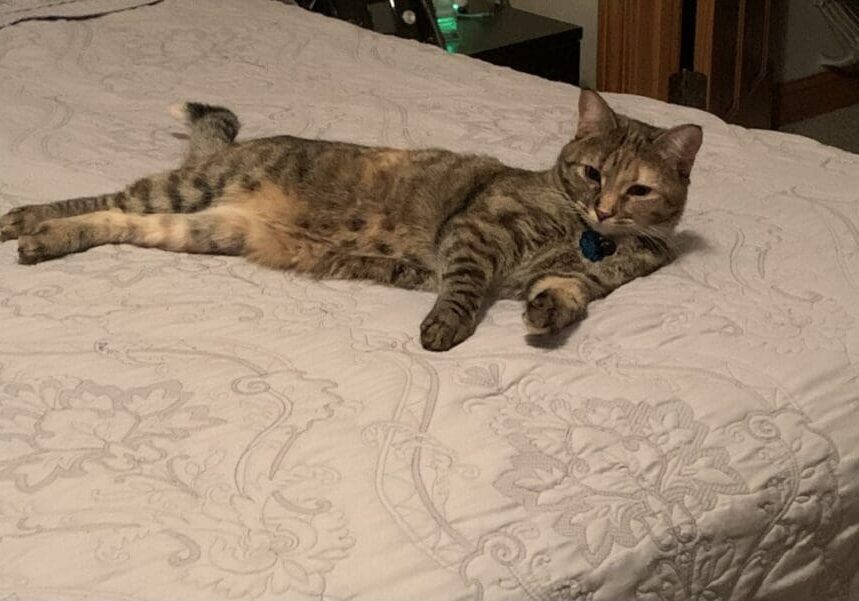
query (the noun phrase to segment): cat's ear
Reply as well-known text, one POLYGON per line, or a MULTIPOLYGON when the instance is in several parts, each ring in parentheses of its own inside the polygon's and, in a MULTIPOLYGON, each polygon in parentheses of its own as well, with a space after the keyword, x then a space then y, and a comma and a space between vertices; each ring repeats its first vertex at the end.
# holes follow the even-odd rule
POLYGON ((658 136, 654 143, 662 155, 676 163, 679 173, 684 177, 689 177, 697 154, 703 141, 703 132, 700 126, 692 124, 685 124, 667 130, 658 136))
POLYGON ((578 112, 579 112, 577 129, 575 139, 582 139, 602 135, 617 127, 617 120, 615 114, 602 97, 594 91, 589 89, 582 89, 579 98, 578 112))

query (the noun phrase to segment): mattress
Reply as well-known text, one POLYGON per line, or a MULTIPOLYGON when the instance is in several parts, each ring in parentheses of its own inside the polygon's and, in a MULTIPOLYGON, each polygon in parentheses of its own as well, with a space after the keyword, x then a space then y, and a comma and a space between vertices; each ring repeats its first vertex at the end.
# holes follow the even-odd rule
MULTIPOLYGON (((495 303, 473 337, 450 352, 432 355, 419 348, 418 327, 434 296, 357 282, 316 281, 251 265, 239 258, 185 255, 114 245, 30 267, 17 265, 15 243, 0 245, 0 598, 70 600, 322 599, 327 600, 859 600, 859 157, 799 137, 731 126, 708 114, 633 96, 607 95, 616 110, 661 126, 699 122, 705 131, 674 263, 592 304, 589 316, 563 338, 538 347, 527 343, 517 302, 495 303)), ((184 98, 230 105, 244 121, 243 138, 281 133, 401 147, 438 146, 496 156, 515 166, 544 169, 573 132, 578 91, 427 46, 382 36, 269 0, 162 1, 90 20, 21 22, 0 30, 0 208, 116 190, 138 176, 178 164, 184 145, 164 107, 184 98)))

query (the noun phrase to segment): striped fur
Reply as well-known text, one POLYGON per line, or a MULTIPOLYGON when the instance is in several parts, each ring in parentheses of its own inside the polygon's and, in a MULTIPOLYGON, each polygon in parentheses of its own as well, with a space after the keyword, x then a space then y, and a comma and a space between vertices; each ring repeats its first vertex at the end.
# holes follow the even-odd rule
POLYGON ((379 148, 283 136, 235 143, 240 123, 232 111, 219 107, 189 102, 174 111, 188 125, 189 147, 185 162, 176 170, 140 179, 119 192, 14 209, 0 219, 0 240, 18 239, 19 261, 28 265, 105 244, 125 243, 179 252, 239 255, 272 268, 291 269, 317 277, 368 279, 399 287, 438 291, 437 302, 420 327, 422 346, 436 351, 449 349, 471 335, 489 298, 499 295, 526 301, 525 322, 530 333, 554 333, 584 316, 588 303, 636 277, 652 272, 670 259, 665 240, 676 225, 685 205, 689 172, 700 142, 700 129, 693 126, 661 130, 613 113, 597 94, 585 91, 581 96, 579 131, 550 170, 539 172, 511 168, 492 158, 444 151, 379 148), (613 236, 619 251, 597 264, 585 260, 578 249, 578 240, 585 227, 613 236))

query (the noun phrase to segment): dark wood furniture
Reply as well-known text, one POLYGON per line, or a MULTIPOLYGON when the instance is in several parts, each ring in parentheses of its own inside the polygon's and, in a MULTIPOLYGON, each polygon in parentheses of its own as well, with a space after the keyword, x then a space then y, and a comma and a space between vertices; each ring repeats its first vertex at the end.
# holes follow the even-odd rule
POLYGON ((580 47, 583 30, 580 26, 559 21, 509 7, 504 7, 491 16, 484 18, 459 18, 458 23, 459 43, 449 42, 447 49, 492 63, 552 80, 579 85, 580 47))
POLYGON ((440 30, 431 14, 431 0, 373 0, 366 2, 359 0, 360 7, 350 6, 355 0, 328 0, 333 6, 340 5, 340 10, 327 13, 343 18, 350 14, 352 22, 385 33, 416 39, 441 46, 452 52, 468 55, 491 63, 552 80, 578 85, 582 31, 580 26, 551 19, 506 6, 485 17, 463 16, 457 19, 456 35, 440 30), (408 23, 401 17, 406 11, 410 13, 408 23), (369 16, 369 24, 364 16, 365 7, 369 16))

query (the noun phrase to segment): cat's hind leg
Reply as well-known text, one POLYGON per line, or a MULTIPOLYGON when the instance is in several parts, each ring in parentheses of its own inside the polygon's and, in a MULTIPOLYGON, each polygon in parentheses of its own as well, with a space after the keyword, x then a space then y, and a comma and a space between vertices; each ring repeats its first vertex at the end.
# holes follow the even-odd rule
POLYGON ((19 263, 32 264, 78 252, 100 245, 125 243, 145 247, 158 248, 176 252, 237 255, 244 254, 249 228, 249 220, 246 215, 232 207, 214 207, 194 214, 138 214, 113 211, 100 211, 79 216, 43 221, 32 234, 21 236, 18 240, 19 263))
MULTIPOLYGON (((189 164, 179 169, 139 179, 124 190, 118 192, 70 199, 36 205, 30 205, 14 208, 0 218, 0 242, 17 239, 21 236, 33 234, 41 223, 48 220, 76 216, 113 209, 124 212, 141 213, 193 212, 207 208, 219 195, 218 182, 210 182, 189 164)), ((225 108, 191 102, 176 106, 174 113, 188 126, 190 147, 187 161, 191 163, 223 150, 233 142, 239 130, 240 124, 235 114, 225 108)))
MULTIPOLYGON (((76 198, 34 205, 28 205, 12 209, 0 218, 0 242, 17 239, 21 236, 33 234, 42 222, 92 213, 111 210, 141 213, 169 212, 176 210, 185 212, 190 204, 190 196, 199 197, 207 191, 196 189, 189 194, 182 183, 181 169, 171 172, 141 179, 122 191, 94 196, 76 198)), ((207 195, 212 196, 211 189, 207 195)))
POLYGON ((20 206, 12 209, 0 217, 0 242, 17 239, 21 236, 33 233, 43 221, 77 215, 123 207, 129 201, 127 191, 118 193, 76 198, 43 204, 20 206))
POLYGON ((35 205, 30 205, 14 208, 0 218, 0 242, 16 239, 21 236, 33 234, 41 223, 50 220, 79 216, 91 213, 113 210, 119 212, 148 214, 155 213, 190 213, 203 210, 214 204, 223 194, 228 179, 222 175, 214 181, 189 166, 184 166, 179 169, 141 178, 122 191, 94 196, 76 198, 35 205))

